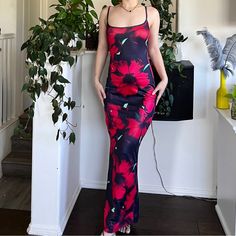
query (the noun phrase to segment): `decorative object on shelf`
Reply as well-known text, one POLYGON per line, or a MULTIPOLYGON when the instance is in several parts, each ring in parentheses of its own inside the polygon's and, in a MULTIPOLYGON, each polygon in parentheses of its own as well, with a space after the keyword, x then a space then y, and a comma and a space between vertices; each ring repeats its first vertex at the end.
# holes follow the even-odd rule
POLYGON ((228 93, 224 96, 231 100, 231 118, 235 120, 236 120, 236 85, 233 85, 232 92, 230 93, 228 93))
POLYGON ((216 107, 220 109, 228 109, 230 108, 229 99, 225 96, 228 92, 226 85, 226 77, 224 72, 222 68, 220 71, 220 87, 217 89, 216 94, 216 107))
MULTIPOLYGON (((194 67, 190 61, 185 61, 183 60, 180 62, 183 68, 182 74, 183 72, 184 77, 179 74, 178 68, 171 71, 167 71, 169 81, 167 86, 165 90, 156 107, 154 116, 152 120, 174 121, 187 120, 193 119, 193 109, 194 87, 194 67)), ((160 80, 157 72, 153 66, 154 76, 157 84, 160 80)))
POLYGON ((41 24, 33 26, 30 30, 32 33, 28 40, 22 45, 21 50, 26 49, 27 55, 26 64, 28 68, 28 74, 22 87, 22 91, 26 91, 32 99, 32 104, 28 110, 28 115, 31 119, 34 115, 34 105, 36 101, 36 95, 39 97, 42 92, 46 93, 49 89, 48 95, 52 97, 51 103, 53 108, 52 120, 54 124, 60 119, 68 125, 65 130, 58 129, 56 136, 57 141, 60 135, 71 143, 75 143, 75 133, 73 130, 74 125, 69 122, 67 113, 62 111, 62 106, 66 107, 68 110, 72 110, 77 104, 69 97, 65 93, 65 87, 67 83, 71 83, 63 76, 63 71, 62 62, 68 63, 72 67, 74 64, 76 58, 71 55, 71 51, 75 49, 78 50, 82 48, 82 40, 86 39, 87 28, 91 28, 94 24, 93 17, 98 19, 92 0, 58 0, 58 3, 50 6, 51 7, 55 7, 56 13, 52 15, 46 20, 39 18, 41 24), (87 4, 93 9, 88 12, 87 8, 87 4), (70 133, 67 138, 67 128, 69 128, 70 133), (55 93, 55 96, 50 95, 53 89, 55 93), (49 69, 48 62, 50 66, 49 69))
POLYGON ((230 74, 233 74, 233 70, 235 69, 236 65, 236 34, 232 35, 232 36, 227 38, 224 48, 223 49, 218 39, 213 36, 207 29, 203 29, 205 30, 197 31, 198 36, 200 33, 203 37, 207 46, 207 48, 211 58, 212 64, 211 66, 214 71, 216 70, 220 70, 220 88, 217 90, 216 95, 216 107, 220 109, 229 109, 230 106, 228 98, 224 96, 227 94, 226 79, 230 74))

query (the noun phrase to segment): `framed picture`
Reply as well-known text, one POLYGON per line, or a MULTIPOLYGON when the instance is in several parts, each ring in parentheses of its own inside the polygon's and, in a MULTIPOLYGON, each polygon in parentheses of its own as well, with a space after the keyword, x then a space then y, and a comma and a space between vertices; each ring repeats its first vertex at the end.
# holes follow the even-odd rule
MULTIPOLYGON (((177 69, 171 71, 167 71, 168 77, 168 84, 163 94, 156 107, 154 116, 152 120, 174 121, 187 120, 193 119, 194 90, 194 68, 193 64, 189 61, 183 61, 179 62, 183 67, 183 71, 181 76, 177 69)), ((153 65, 152 66, 153 70, 156 84, 160 81, 160 79, 153 65)))

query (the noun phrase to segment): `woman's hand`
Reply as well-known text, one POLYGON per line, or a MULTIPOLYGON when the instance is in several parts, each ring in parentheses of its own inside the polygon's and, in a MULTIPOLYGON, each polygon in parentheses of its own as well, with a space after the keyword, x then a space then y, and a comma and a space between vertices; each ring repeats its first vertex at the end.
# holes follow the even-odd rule
POLYGON ((94 82, 97 93, 100 100, 103 106, 104 106, 104 100, 106 97, 106 95, 103 87, 101 83, 99 83, 101 82, 97 80, 94 82))
POLYGON ((162 95, 163 94, 168 83, 168 79, 162 79, 158 84, 152 93, 153 96, 157 91, 159 91, 157 97, 156 101, 156 105, 157 105, 162 95))

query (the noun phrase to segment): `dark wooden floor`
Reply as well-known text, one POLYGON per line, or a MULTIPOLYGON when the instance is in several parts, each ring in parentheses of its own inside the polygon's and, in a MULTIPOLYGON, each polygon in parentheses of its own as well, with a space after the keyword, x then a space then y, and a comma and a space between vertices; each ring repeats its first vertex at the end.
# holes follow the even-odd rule
MULTIPOLYGON (((208 202, 200 200, 183 198, 184 197, 174 197, 167 195, 150 194, 140 193, 140 215, 139 222, 135 224, 131 234, 136 235, 225 235, 215 210, 215 206, 216 202, 208 202)), ((103 224, 103 208, 105 196, 105 190, 82 189, 80 195, 72 212, 64 232, 64 235, 98 234, 101 232, 103 224)))
MULTIPOLYGON (((134 235, 225 235, 215 211, 215 202, 207 202, 200 200, 192 199, 188 199, 181 197, 174 197, 166 195, 150 194, 139 193, 140 195, 140 215, 139 222, 134 225, 131 233, 134 235)), ((83 188, 77 200, 66 227, 63 235, 99 235, 102 229, 103 219, 103 208, 105 196, 105 191, 101 190, 87 189, 83 188)), ((26 211, 9 209, 0 209, 0 235, 27 235, 26 230, 30 222, 30 211, 26 211)))

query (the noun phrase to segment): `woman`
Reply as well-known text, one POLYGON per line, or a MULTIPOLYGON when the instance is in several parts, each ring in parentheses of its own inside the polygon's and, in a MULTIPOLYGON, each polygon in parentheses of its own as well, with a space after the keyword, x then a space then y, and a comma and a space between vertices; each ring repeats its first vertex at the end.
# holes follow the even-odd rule
POLYGON ((108 168, 106 198, 104 206, 104 226, 102 235, 116 235, 117 230, 126 233, 130 233, 130 225, 138 221, 139 215, 139 207, 138 184, 137 172, 138 162, 138 152, 140 144, 152 120, 155 110, 155 108, 167 85, 168 80, 163 61, 158 44, 158 37, 160 20, 158 11, 154 8, 150 6, 146 7, 138 3, 138 0, 122 0, 117 6, 109 6, 102 9, 99 19, 99 43, 97 51, 94 78, 94 84, 99 98, 104 108, 105 116, 105 120, 110 139, 109 170, 108 168), (100 78, 107 56, 108 51, 110 54, 110 61, 105 90, 100 82, 100 78), (155 83, 152 68, 151 69, 149 58, 151 59, 161 79, 156 87, 155 83))

